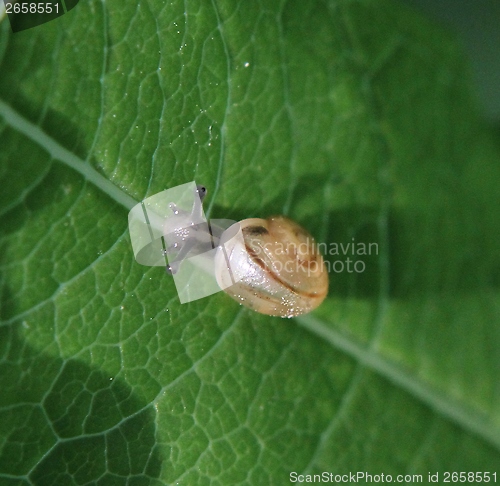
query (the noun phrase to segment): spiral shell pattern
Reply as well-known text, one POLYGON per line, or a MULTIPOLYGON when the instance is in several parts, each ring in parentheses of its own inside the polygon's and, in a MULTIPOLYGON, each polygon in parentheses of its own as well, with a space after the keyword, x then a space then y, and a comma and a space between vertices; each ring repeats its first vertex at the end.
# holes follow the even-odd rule
POLYGON ((241 304, 263 314, 285 317, 292 317, 307 313, 319 306, 328 293, 328 276, 322 257, 312 236, 298 224, 283 216, 277 216, 266 219, 250 218, 238 223, 242 231, 244 242, 231 240, 224 246, 225 254, 218 250, 216 257, 216 276, 219 284, 227 294, 241 304))

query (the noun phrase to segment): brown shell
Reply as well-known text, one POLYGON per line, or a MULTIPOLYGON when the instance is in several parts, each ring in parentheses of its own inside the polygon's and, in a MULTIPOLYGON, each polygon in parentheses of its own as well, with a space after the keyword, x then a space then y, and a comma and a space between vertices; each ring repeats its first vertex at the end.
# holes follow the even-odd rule
POLYGON ((322 257, 312 236, 298 224, 283 216, 278 216, 265 219, 250 218, 238 223, 243 233, 244 246, 232 240, 224 245, 226 255, 218 251, 216 258, 217 278, 219 284, 227 294, 241 304, 263 314, 285 317, 292 317, 307 313, 319 306, 328 293, 328 276, 322 257), (226 263, 229 263, 230 272, 226 263))

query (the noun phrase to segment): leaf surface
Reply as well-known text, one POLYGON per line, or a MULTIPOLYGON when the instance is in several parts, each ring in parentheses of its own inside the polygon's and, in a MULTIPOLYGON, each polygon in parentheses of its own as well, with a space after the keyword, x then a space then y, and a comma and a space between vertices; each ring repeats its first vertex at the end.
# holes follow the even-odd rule
POLYGON ((310 2, 159 1, 133 2, 81 2, 67 14, 42 26, 12 35, 5 19, 0 25, 0 474, 2 484, 139 484, 290 484, 290 473, 423 474, 448 471, 496 471, 500 462, 500 305, 499 142, 478 117, 469 86, 468 70, 452 38, 394 2, 337 0, 310 2), (127 211, 134 202, 192 179, 209 187, 206 211, 210 217, 240 219, 284 213, 298 221, 323 243, 330 271, 330 294, 314 315, 290 320, 262 316, 240 307, 222 293, 180 306, 173 283, 161 268, 142 267, 135 262, 127 229, 127 211))

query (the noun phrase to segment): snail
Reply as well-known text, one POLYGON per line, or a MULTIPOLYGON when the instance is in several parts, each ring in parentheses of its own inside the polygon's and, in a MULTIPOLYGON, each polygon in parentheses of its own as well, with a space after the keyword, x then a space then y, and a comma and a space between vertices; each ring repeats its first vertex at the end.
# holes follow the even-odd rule
MULTIPOLYGON (((212 239, 213 248, 217 247, 214 260, 215 279, 222 290, 239 303, 262 314, 285 317, 292 317, 307 313, 319 306, 328 293, 328 276, 322 257, 312 236, 304 229, 289 218, 282 216, 274 216, 266 219, 250 218, 236 223, 224 230, 211 225, 209 235, 212 239), (243 238, 234 237, 238 232, 243 238)), ((207 235, 194 224, 185 227, 186 231, 182 238, 182 244, 175 248, 177 253, 167 267, 167 273, 174 274, 185 256, 202 241, 206 246, 207 235)), ((197 195, 192 210, 192 214, 179 212, 175 205, 171 202, 170 207, 175 215, 188 220, 194 221, 200 211, 201 205, 207 191, 204 186, 196 186, 197 195)))
POLYGON ((237 222, 243 233, 243 241, 234 238, 225 243, 225 234, 231 234, 231 227, 222 234, 221 241, 215 257, 216 278, 220 286, 228 295, 241 304, 263 314, 285 317, 292 317, 307 313, 319 306, 328 293, 328 277, 322 258, 313 239, 307 231, 290 219, 283 216, 275 216, 267 219, 252 218, 237 222))

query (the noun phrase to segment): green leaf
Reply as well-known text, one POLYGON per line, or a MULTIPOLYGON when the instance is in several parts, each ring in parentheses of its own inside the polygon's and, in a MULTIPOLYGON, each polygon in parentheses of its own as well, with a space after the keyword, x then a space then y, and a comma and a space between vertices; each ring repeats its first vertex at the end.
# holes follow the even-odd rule
POLYGON ((57 20, 13 35, 5 18, 0 25, 0 477, 2 485, 290 484, 290 473, 375 474, 421 474, 425 484, 429 473, 452 471, 500 471, 500 293, 499 140, 477 115, 462 54, 450 37, 399 4, 387 1, 353 0, 266 2, 196 1, 82 2, 57 20), (209 187, 206 209, 210 217, 239 219, 285 213, 305 226, 325 246, 330 273, 330 296, 314 314, 291 320, 262 316, 241 307, 222 293, 181 306, 164 269, 143 267, 134 261, 127 225, 127 211, 136 201, 192 179, 209 187), (363 272, 347 271, 347 258, 365 267, 363 272), (335 245, 352 245, 346 254, 335 254, 335 245), (371 245, 371 254, 360 254, 360 244, 371 245))

